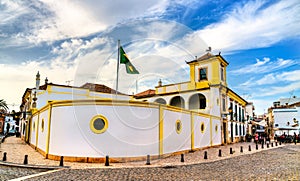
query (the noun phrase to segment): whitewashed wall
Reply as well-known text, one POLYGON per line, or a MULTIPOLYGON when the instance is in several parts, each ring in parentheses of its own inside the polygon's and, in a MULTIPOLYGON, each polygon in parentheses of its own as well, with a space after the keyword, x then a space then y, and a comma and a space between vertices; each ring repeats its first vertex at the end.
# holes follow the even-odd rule
POLYGON ((190 150, 191 148, 191 121, 190 114, 186 113, 170 111, 171 110, 164 110, 163 115, 164 122, 163 127, 163 152, 166 153, 179 152, 177 151, 190 150), (179 135, 176 131, 176 120, 180 120, 182 124, 182 129, 179 135))
POLYGON ((212 119, 212 126, 211 124, 212 128, 211 130, 212 132, 212 146, 215 145, 220 145, 222 143, 221 138, 221 121, 216 119, 212 119))
MULTIPOLYGON (((103 105, 83 105, 79 102, 76 104, 59 104, 53 103, 51 117, 49 147, 49 154, 61 156, 80 157, 92 157, 96 158, 108 156, 113 157, 143 157, 147 155, 159 155, 159 125, 159 106, 154 104, 149 105, 144 103, 135 104, 117 101, 115 102, 104 102, 103 105), (108 124, 108 128, 104 133, 98 134, 94 133, 90 127, 90 122, 95 115, 101 115, 107 118, 108 124)), ((166 154, 176 152, 188 150, 192 149, 191 131, 194 130, 194 148, 201 148, 221 144, 221 127, 220 120, 200 115, 186 111, 175 110, 167 106, 162 106, 163 126, 162 154, 166 154), (176 121, 181 120, 182 128, 180 133, 176 133, 176 121), (205 130, 201 132, 201 124, 204 124, 205 130), (192 118, 194 121, 194 128, 191 127, 192 118), (215 126, 218 127, 216 132, 215 126)), ((34 132, 32 129, 30 142, 34 145, 36 144, 36 132, 38 129, 38 142, 37 147, 46 152, 48 128, 48 114, 49 108, 45 111, 41 112, 33 117, 36 127, 34 132), (44 118, 44 132, 40 127, 44 118)))
POLYGON ((49 111, 47 110, 42 112, 39 115, 39 123, 38 128, 39 126, 38 133, 38 142, 37 147, 42 150, 45 151, 46 151, 47 134, 48 132, 48 113, 49 111), (44 120, 44 129, 42 129, 42 120, 44 120))
POLYGON ((69 107, 54 107, 52 115, 50 147, 49 154, 59 155, 89 157, 102 157, 106 155, 113 157, 125 157, 146 156, 147 154, 154 155, 158 155, 158 131, 157 127, 158 123, 158 109, 152 108, 144 108, 129 106, 101 106, 94 105, 90 106, 83 106, 69 107), (108 128, 103 134, 96 134, 91 131, 90 126, 90 120, 95 116, 100 114, 106 117, 108 121, 108 128))
POLYGON ((36 146, 36 134, 38 126, 37 127, 38 121, 38 115, 37 115, 33 117, 30 125, 30 130, 31 128, 30 132, 31 136, 30 134, 30 142, 31 144, 36 146))
POLYGON ((210 146, 210 120, 209 118, 196 115, 194 117, 194 144, 195 148, 207 147, 210 146), (201 126, 202 122, 204 125, 204 132, 201 132, 201 126))

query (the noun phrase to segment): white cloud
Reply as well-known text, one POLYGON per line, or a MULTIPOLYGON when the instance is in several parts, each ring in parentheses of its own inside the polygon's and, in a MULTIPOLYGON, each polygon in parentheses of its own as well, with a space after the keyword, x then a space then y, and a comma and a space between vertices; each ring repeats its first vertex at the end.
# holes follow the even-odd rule
POLYGON ((270 58, 265 58, 267 57, 263 58, 263 61, 256 59, 256 63, 254 64, 248 65, 244 65, 244 66, 232 71, 231 72, 231 73, 236 74, 248 74, 252 73, 257 74, 261 74, 271 72, 277 70, 283 69, 291 66, 294 65, 298 64, 296 60, 291 60, 289 59, 285 60, 281 58, 279 58, 275 61, 270 61, 270 58))
POLYGON ((272 96, 274 95, 288 93, 292 91, 290 90, 300 90, 300 81, 296 81, 298 82, 294 82, 283 86, 281 85, 271 86, 260 90, 260 94, 256 97, 272 96))
POLYGON ((288 71, 280 72, 276 73, 276 72, 265 75, 262 78, 255 80, 255 78, 253 77, 249 80, 241 84, 239 87, 244 89, 248 88, 255 87, 263 85, 271 85, 277 83, 283 83, 294 84, 294 82, 300 81, 300 70, 296 70, 292 71, 288 71))
POLYGON ((300 19, 300 4, 298 0, 283 1, 279 1, 269 6, 265 7, 265 3, 261 0, 255 1, 246 1, 245 5, 236 4, 232 11, 230 12, 219 22, 209 25, 202 30, 198 31, 199 35, 214 49, 226 51, 230 51, 248 49, 254 48, 267 47, 281 40, 300 36, 300 29, 299 25, 300 19))

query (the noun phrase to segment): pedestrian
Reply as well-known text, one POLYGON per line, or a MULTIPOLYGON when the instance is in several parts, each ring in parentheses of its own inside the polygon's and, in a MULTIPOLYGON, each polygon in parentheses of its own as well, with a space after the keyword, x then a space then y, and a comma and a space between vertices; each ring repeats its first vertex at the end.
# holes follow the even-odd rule
POLYGON ((258 144, 258 136, 259 138, 258 133, 255 133, 254 139, 256 144, 258 144))
POLYGON ((270 137, 271 136, 267 135, 266 140, 266 144, 270 144, 270 137))
POLYGON ((6 133, 8 136, 10 128, 10 123, 7 123, 6 129, 6 133))

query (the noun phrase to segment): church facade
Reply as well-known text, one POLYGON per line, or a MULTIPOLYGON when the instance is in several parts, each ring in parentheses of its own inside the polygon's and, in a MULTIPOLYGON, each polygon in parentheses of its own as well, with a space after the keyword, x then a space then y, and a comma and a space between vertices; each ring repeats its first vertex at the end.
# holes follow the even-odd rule
POLYGON ((49 159, 59 160, 60 156, 64 156, 65 161, 102 162, 107 154, 114 161, 123 161, 145 159, 147 155, 156 158, 187 152, 242 140, 245 135, 246 118, 245 109, 247 102, 233 91, 227 87, 226 70, 228 63, 221 55, 213 55, 208 53, 201 57, 186 64, 190 65, 190 80, 182 83, 167 85, 163 85, 161 80, 154 90, 148 90, 133 96, 119 93, 105 85, 93 84, 88 83, 80 87, 53 84, 46 81, 44 85, 40 86, 40 74, 36 78, 36 88, 26 89, 22 99, 21 111, 22 111, 21 136, 36 150, 49 159))

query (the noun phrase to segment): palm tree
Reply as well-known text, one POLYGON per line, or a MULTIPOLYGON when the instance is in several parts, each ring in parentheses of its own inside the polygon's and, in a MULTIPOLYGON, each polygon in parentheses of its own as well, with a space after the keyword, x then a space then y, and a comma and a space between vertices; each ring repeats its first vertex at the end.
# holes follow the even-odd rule
POLYGON ((2 99, 0 99, 0 109, 8 110, 9 109, 7 105, 6 101, 5 101, 2 99))

